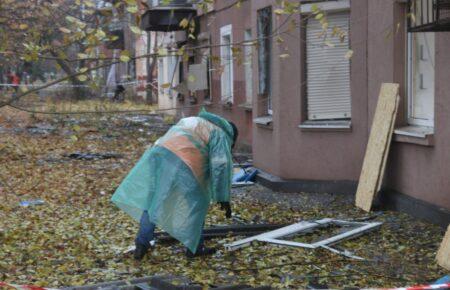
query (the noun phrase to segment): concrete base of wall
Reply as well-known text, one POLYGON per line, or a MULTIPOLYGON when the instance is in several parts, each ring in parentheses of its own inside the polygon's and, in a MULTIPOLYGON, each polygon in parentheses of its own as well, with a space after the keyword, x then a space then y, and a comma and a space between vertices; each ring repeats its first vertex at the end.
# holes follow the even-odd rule
POLYGON ((257 177, 257 181, 261 184, 275 191, 292 193, 299 192, 325 193, 348 194, 355 194, 357 187, 357 181, 330 181, 308 180, 288 180, 282 179, 276 176, 260 171, 257 177))
POLYGON ((450 212, 448 209, 442 208, 424 201, 414 198, 402 193, 395 191, 396 190, 384 189, 378 196, 378 200, 380 203, 382 209, 398 211, 403 212, 415 217, 440 226, 446 229, 450 222, 450 212))
MULTIPOLYGON (((414 198, 394 190, 385 189, 379 194, 374 202, 374 208, 386 210, 392 210, 406 213, 412 216, 440 226, 446 228, 450 223, 450 212, 449 210, 414 198)), ((329 181, 307 180, 285 180, 273 175, 260 171, 257 177, 257 182, 275 191, 281 192, 298 193, 302 192, 319 193, 348 194, 356 195, 357 181, 329 181)))

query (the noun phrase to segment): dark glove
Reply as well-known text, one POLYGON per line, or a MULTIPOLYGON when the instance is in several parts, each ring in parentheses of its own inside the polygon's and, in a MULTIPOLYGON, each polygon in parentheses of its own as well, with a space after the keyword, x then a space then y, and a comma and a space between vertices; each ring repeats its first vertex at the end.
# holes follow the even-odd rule
POLYGON ((227 218, 231 218, 232 216, 232 212, 231 207, 229 202, 220 202, 221 209, 225 211, 225 214, 227 218))

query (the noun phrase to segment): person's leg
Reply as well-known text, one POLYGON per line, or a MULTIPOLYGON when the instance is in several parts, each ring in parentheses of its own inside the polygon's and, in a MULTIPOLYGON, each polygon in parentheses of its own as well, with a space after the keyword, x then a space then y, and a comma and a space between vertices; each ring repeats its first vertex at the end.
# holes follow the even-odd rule
POLYGON ((147 211, 144 211, 141 217, 140 222, 140 227, 135 240, 136 243, 145 244, 149 244, 153 239, 154 238, 155 224, 150 222, 149 220, 149 216, 147 211))
POLYGON ((186 255, 189 259, 190 258, 198 256, 205 256, 214 254, 216 251, 216 249, 214 248, 209 248, 205 247, 204 242, 203 231, 204 233, 204 225, 203 223, 201 235, 200 239, 199 244, 195 253, 193 253, 188 249, 186 249, 186 255))
POLYGON ((136 249, 134 253, 135 259, 140 260, 144 257, 150 247, 150 243, 154 238, 155 224, 150 222, 148 212, 144 211, 141 217, 140 223, 140 227, 136 237, 135 242, 136 249))

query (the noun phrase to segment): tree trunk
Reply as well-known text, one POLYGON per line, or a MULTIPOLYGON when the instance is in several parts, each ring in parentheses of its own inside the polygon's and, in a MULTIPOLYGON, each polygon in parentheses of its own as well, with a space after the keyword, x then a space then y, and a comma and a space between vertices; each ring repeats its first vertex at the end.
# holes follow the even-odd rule
POLYGON ((88 96, 89 92, 85 88, 83 83, 74 76, 76 73, 68 63, 59 57, 57 53, 53 51, 50 51, 51 55, 55 57, 58 64, 61 68, 68 76, 73 76, 69 79, 73 87, 72 91, 73 93, 73 97, 78 100, 86 99, 88 96))

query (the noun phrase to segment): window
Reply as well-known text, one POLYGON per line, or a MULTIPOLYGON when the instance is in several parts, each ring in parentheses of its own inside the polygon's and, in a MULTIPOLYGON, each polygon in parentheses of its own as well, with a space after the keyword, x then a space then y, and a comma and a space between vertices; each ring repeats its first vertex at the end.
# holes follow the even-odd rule
POLYGON ((202 91, 208 89, 207 72, 207 64, 206 62, 202 62, 198 64, 193 64, 189 65, 188 72, 189 73, 187 82, 188 84, 188 89, 192 92, 202 91))
POLYGON ((253 74, 252 63, 252 48, 253 50, 252 41, 252 34, 251 29, 247 29, 244 33, 244 39, 245 43, 244 48, 244 53, 245 57, 244 59, 245 81, 246 104, 247 105, 251 106, 252 102, 253 88, 253 82, 252 78, 253 74))
POLYGON ((272 23, 272 11, 271 7, 268 7, 258 10, 257 15, 257 24, 258 46, 258 67, 259 89, 259 94, 267 97, 267 105, 268 113, 272 114, 271 86, 271 77, 270 73, 271 65, 271 45, 272 23))
POLYGON ((322 26, 319 21, 311 17, 306 20, 306 68, 307 120, 339 120, 351 118, 351 101, 350 78, 350 60, 346 56, 350 48, 349 37, 349 22, 350 14, 347 10, 342 12, 328 12, 327 17, 329 26, 328 31, 324 37, 322 26), (337 28, 346 36, 342 39, 331 32, 337 28))
POLYGON ((228 25, 221 28, 220 33, 221 39, 220 43, 221 69, 221 99, 223 103, 233 103, 233 65, 232 42, 232 25, 228 25))
POLYGON ((179 61, 179 57, 177 56, 169 56, 171 57, 167 57, 168 66, 167 73, 168 71, 167 78, 167 83, 171 84, 169 90, 168 88, 168 93, 170 98, 174 97, 175 93, 176 92, 171 89, 174 87, 178 84, 177 74, 177 70, 179 61))
POLYGON ((412 125, 418 125, 432 127, 434 126, 434 78, 435 72, 434 68, 435 60, 435 35, 432 31, 425 33, 409 33, 408 36, 408 123, 412 125))

